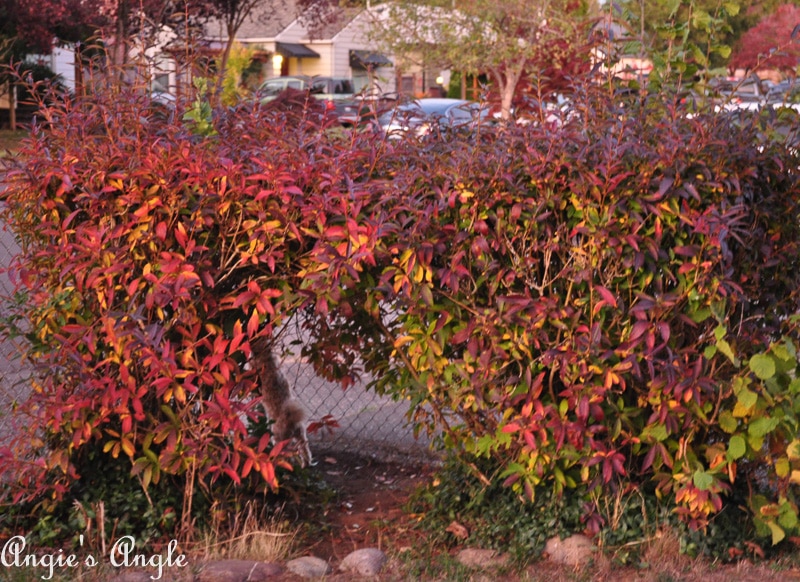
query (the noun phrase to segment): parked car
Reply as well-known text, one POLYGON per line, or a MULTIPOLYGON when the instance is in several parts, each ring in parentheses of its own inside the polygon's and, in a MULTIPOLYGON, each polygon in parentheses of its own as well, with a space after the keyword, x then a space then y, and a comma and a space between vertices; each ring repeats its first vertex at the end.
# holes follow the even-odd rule
POLYGON ((456 129, 473 127, 481 121, 489 117, 490 109, 476 102, 466 100, 446 98, 423 98, 398 105, 379 116, 376 124, 380 132, 389 137, 399 137, 405 134, 412 133, 418 136, 426 135, 436 128, 443 129, 456 129))
POLYGON ((767 95, 772 85, 771 81, 759 79, 754 75, 745 79, 734 79, 722 78, 712 79, 709 84, 709 94, 715 102, 718 110, 729 111, 743 110, 758 111, 767 103, 767 95))
POLYGON ((396 97, 388 95, 380 96, 363 96, 359 95, 352 99, 337 100, 333 102, 334 105, 333 112, 342 126, 351 128, 358 127, 370 127, 374 125, 379 117, 396 106, 396 97))
POLYGON ((772 86, 769 90, 766 97, 767 103, 778 106, 779 105, 791 106, 795 108, 800 104, 800 81, 793 79, 782 81, 772 86))
POLYGON ((263 82, 258 91, 259 96, 262 102, 274 99, 278 94, 287 89, 306 90, 316 99, 333 101, 343 99, 351 99, 355 97, 352 81, 346 78, 341 78, 318 76, 313 77, 299 75, 293 76, 271 78, 263 82))

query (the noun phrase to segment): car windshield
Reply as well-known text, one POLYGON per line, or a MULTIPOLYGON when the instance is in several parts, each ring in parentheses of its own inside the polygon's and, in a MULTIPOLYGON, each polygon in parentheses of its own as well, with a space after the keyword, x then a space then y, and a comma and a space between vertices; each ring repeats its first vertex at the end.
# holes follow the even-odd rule
POLYGON ((445 101, 444 102, 434 101, 422 101, 420 102, 411 102, 400 105, 394 109, 385 113, 379 118, 379 122, 383 125, 389 124, 393 119, 433 117, 449 115, 449 117, 462 119, 467 118, 471 118, 473 109, 468 101, 461 102, 445 101))
POLYGON ((296 79, 277 79, 273 81, 266 81, 261 85, 260 90, 263 94, 272 96, 276 95, 285 89, 288 88, 300 90, 303 88, 303 81, 296 79))

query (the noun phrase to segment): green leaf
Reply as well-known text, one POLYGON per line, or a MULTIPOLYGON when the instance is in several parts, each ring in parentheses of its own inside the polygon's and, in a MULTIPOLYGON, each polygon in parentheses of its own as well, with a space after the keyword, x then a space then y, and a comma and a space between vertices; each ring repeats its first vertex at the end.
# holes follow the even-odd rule
POLYGON ((785 537, 785 531, 776 523, 770 521, 766 523, 771 532, 772 536, 772 544, 776 545, 782 541, 785 537))
POLYGON ((785 502, 781 507, 781 514, 777 522, 786 530, 792 530, 796 528, 798 523, 798 516, 795 510, 790 503, 785 502))
POLYGON ((721 58, 725 59, 729 58, 732 51, 730 46, 726 45, 718 45, 713 48, 714 52, 716 52, 721 58))
POLYGON ((707 319, 711 316, 711 312, 710 308, 705 308, 699 309, 690 314, 689 317, 696 323, 701 323, 707 319))
POLYGON ((791 470, 791 466, 787 457, 780 457, 774 464, 776 475, 781 478, 788 476, 791 470))
POLYGON ((748 430, 748 434, 753 437, 758 438, 764 437, 766 435, 776 428, 779 422, 778 419, 766 417, 762 417, 755 420, 749 424, 748 430))
POLYGON ((751 449, 756 451, 760 450, 763 446, 764 442, 764 437, 762 436, 748 435, 748 442, 751 449))
POLYGON ((728 449, 728 458, 732 460, 736 460, 744 456, 747 450, 745 439, 740 435, 735 435, 730 438, 728 449))
POLYGON ((771 356, 767 354, 756 354, 750 358, 749 365, 751 370, 759 379, 764 380, 771 378, 775 375, 775 363, 771 356))
POLYGON ((723 2, 723 6, 729 17, 735 17, 739 13, 740 9, 740 5, 735 2, 723 2))
POLYGON ((693 475, 693 482, 695 486, 699 489, 703 491, 710 489, 714 482, 714 478, 711 474, 701 470, 697 470, 693 475))
POLYGON ((665 4, 668 11, 668 15, 671 19, 677 12, 681 5, 681 0, 666 0, 665 4))
POLYGON ((738 422, 734 416, 732 415, 730 411, 722 411, 719 416, 719 425, 722 430, 729 434, 734 433, 738 427, 738 422))
POLYGON ((758 395, 754 392, 747 389, 742 389, 737 395, 737 402, 744 408, 748 410, 752 408, 756 405, 758 399, 758 395))
POLYGON ((739 366, 739 361, 735 356, 733 351, 729 343, 725 339, 721 339, 716 342, 717 349, 727 357, 735 366, 739 366))
POLYGON ((691 47, 691 51, 695 61, 703 67, 707 67, 707 58, 705 53, 696 45, 692 44, 691 47))
POLYGON ((711 16, 708 12, 701 10, 697 10, 693 16, 693 25, 694 27, 702 30, 707 31, 711 22, 711 16))
POLYGON ((653 439, 658 442, 665 440, 668 436, 667 430, 665 425, 661 424, 647 426, 642 432, 642 438, 646 440, 653 439))

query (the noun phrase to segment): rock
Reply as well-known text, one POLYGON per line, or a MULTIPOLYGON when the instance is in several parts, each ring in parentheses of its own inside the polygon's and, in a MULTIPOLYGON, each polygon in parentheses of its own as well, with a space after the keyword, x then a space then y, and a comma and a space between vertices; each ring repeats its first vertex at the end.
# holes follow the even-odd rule
POLYGON ((206 563, 195 578, 196 582, 262 582, 278 576, 283 573, 283 569, 277 564, 247 560, 220 560, 206 563))
MULTIPOLYGON (((149 571, 134 570, 122 571, 118 570, 117 575, 104 579, 108 582, 153 582, 153 577, 158 576, 157 568, 149 571)), ((158 582, 192 582, 195 580, 192 568, 186 567, 184 568, 164 568, 158 582)))
POLYGON ((339 570, 352 573, 356 573, 365 576, 376 576, 380 571, 388 559, 385 553, 375 548, 362 548, 354 551, 347 555, 341 562, 339 566, 339 570))
POLYGON ((324 560, 311 556, 305 556, 300 558, 294 559, 286 563, 286 568, 293 573, 304 578, 318 578, 327 575, 331 570, 330 565, 324 560))
MULTIPOLYGON (((108 582, 152 582, 151 578, 151 574, 141 571, 127 571, 109 579, 108 582)), ((166 576, 162 576, 162 578, 166 578, 166 576)), ((158 575, 154 573, 153 575, 158 575)))
POLYGON ((505 566, 508 562, 508 555, 500 553, 494 550, 471 548, 466 548, 458 553, 456 557, 458 562, 467 567, 484 569, 505 566))
POLYGON ((550 539, 546 542, 545 551, 550 560, 560 564, 574 567, 586 565, 590 562, 593 556, 594 547, 591 540, 584 535, 576 534, 562 540, 557 536, 550 539))

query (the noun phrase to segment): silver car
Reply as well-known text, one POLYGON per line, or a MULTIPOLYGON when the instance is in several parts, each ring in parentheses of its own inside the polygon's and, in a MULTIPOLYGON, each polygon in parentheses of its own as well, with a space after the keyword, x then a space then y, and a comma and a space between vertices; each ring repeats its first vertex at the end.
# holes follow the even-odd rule
POLYGON ((381 115, 377 121, 380 131, 388 137, 396 138, 406 134, 421 136, 429 134, 436 128, 449 130, 473 127, 489 116, 489 108, 478 103, 466 100, 446 98, 422 98, 399 105, 381 115))

